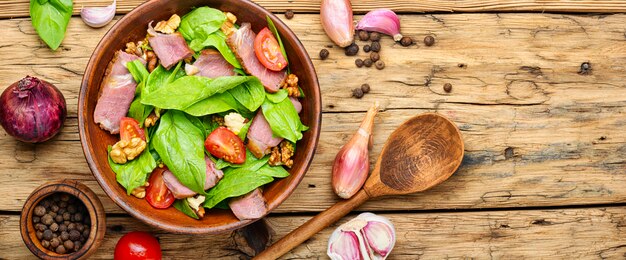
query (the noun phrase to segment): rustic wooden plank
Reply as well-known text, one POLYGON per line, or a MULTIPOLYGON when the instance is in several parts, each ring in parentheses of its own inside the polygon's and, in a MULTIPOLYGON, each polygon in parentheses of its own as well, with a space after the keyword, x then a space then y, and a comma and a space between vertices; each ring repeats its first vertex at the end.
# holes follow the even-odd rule
MULTIPOLYGON (((420 38, 427 34, 436 35, 437 43, 431 48, 420 43, 406 49, 384 39, 382 56, 387 65, 386 70, 356 69, 352 58, 345 57, 338 48, 332 48, 330 58, 324 62, 317 59, 317 52, 330 42, 321 30, 317 16, 302 14, 287 22, 298 35, 314 60, 322 89, 324 105, 323 127, 317 154, 310 171, 294 194, 276 211, 281 212, 320 211, 337 201, 331 190, 329 175, 334 155, 356 128, 366 109, 377 99, 388 109, 377 118, 372 161, 376 158, 386 138, 394 128, 413 115, 429 111, 440 112, 459 124, 465 138, 467 155, 459 172, 441 186, 424 194, 390 198, 368 202, 362 209, 379 210, 515 207, 609 203, 626 202, 626 191, 620 185, 626 178, 623 174, 626 162, 621 156, 626 149, 626 138, 623 134, 626 93, 623 79, 626 57, 625 15, 589 16, 542 14, 487 14, 405 15, 401 17, 405 34, 420 38), (360 100, 349 98, 351 90, 362 82, 372 84, 372 92, 360 100), (582 61, 590 61, 593 67, 591 75, 576 74, 582 61), (441 87, 446 82, 453 83, 452 93, 445 93, 441 87)), ((0 195, 0 210, 19 211, 24 200, 35 187, 50 179, 71 178, 84 181, 101 196, 108 212, 121 212, 104 195, 87 169, 78 140, 76 114, 78 92, 83 69, 92 50, 106 29, 94 30, 86 27, 76 17, 70 24, 70 32, 60 51, 52 52, 40 42, 26 19, 0 21, 1 28, 7 28, 6 37, 0 38, 0 86, 6 86, 27 74, 39 76, 56 84, 65 93, 71 118, 57 141, 31 146, 14 141, 2 131, 0 135, 0 195)))
MULTIPOLYGON (((626 252, 626 231, 623 226, 626 221, 626 207, 609 208, 546 210, 493 211, 465 213, 393 214, 383 214, 395 224, 397 235, 397 244, 388 259, 509 259, 532 258, 569 259, 621 259, 626 252)), ((111 259, 115 245, 120 237, 127 232, 137 230, 153 232, 159 239, 165 259, 223 259, 249 259, 247 247, 236 241, 233 234, 203 236, 175 235, 152 229, 130 217, 108 217, 107 222, 107 233, 102 245, 91 259, 111 259)), ((29 259, 33 257, 23 243, 19 234, 19 216, 0 216, 0 249, 4 259, 29 259)), ((283 257, 283 259, 326 259, 327 240, 335 226, 324 230, 283 257)), ((270 227, 275 233, 274 240, 281 237, 308 219, 302 216, 274 216, 267 219, 270 227)), ((340 223, 347 221, 345 217, 340 223)))
MULTIPOLYGON (((352 0, 353 12, 362 13, 378 8, 388 8, 400 13, 443 12, 569 12, 578 12, 582 13, 597 12, 601 13, 626 12, 626 1, 622 0, 587 0, 583 1, 569 0, 544 0, 540 1, 530 0, 500 0, 496 1, 474 0, 446 1, 428 0, 352 0)), ((287 10, 292 10, 296 12, 319 13, 320 0, 305 0, 301 1, 285 0, 254 0, 260 5, 273 12, 283 12, 287 10)), ((14 0, 0 3, 0 18, 13 18, 29 16, 29 0, 14 0)), ((108 0, 75 0, 74 5, 74 14, 78 15, 82 6, 105 6, 113 2, 108 0)), ((123 14, 127 13, 146 0, 119 0, 117 4, 117 14, 123 14)))

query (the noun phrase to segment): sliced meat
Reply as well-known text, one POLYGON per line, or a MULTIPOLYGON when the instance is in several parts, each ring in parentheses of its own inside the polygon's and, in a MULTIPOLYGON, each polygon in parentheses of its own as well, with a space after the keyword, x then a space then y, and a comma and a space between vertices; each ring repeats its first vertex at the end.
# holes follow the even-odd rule
POLYGON ((120 51, 117 51, 114 58, 109 64, 107 69, 107 73, 101 87, 101 93, 95 108, 94 115, 94 119, 95 123, 100 125, 101 128, 108 131, 112 134, 119 134, 120 121, 128 112, 131 103, 134 97, 137 84, 126 67, 126 63, 138 59, 145 65, 144 60, 135 55, 120 51))
POLYGON ((247 134, 248 142, 247 146, 249 150, 253 153, 255 157, 262 158, 266 154, 271 153, 271 148, 278 145, 283 139, 281 138, 274 137, 271 128, 269 124, 265 118, 261 110, 259 110, 256 115, 253 119, 247 134))
POLYGON ((179 33, 168 34, 154 33, 150 33, 151 37, 148 38, 151 47, 159 59, 162 66, 169 70, 172 67, 182 60, 186 59, 191 58, 194 53, 188 46, 183 36, 179 33))
MULTIPOLYGON (((165 183, 168 188, 172 193, 176 199, 181 199, 191 197, 196 195, 197 193, 185 186, 177 179, 173 173, 166 169, 163 173, 163 178, 165 183)), ((206 167, 207 166, 205 182, 204 189, 206 190, 211 188, 215 186, 219 180, 223 177, 223 172, 220 170, 215 168, 215 165, 211 159, 205 156, 206 167)))
POLYGON ((290 100, 294 106, 294 107, 296 110, 298 114, 302 111, 302 105, 297 98, 291 97, 289 97, 290 100))
POLYGON ((243 196, 231 199, 228 204, 234 215, 240 220, 258 219, 262 217, 267 214, 268 210, 266 201, 262 194, 261 190, 258 188, 253 191, 243 196))
POLYGON ((249 74, 255 76, 261 81, 267 91, 271 93, 277 92, 280 88, 280 84, 286 76, 285 71, 276 72, 268 69, 259 62, 254 51, 254 42, 256 35, 251 29, 251 25, 248 23, 243 23, 239 29, 228 37, 227 42, 229 46, 234 53, 244 69, 249 74))
POLYGON ((223 57, 217 50, 207 49, 203 51, 202 50, 201 54, 198 58, 193 64, 199 71, 195 76, 202 76, 212 78, 223 76, 235 76, 236 74, 232 65, 226 61, 223 57))

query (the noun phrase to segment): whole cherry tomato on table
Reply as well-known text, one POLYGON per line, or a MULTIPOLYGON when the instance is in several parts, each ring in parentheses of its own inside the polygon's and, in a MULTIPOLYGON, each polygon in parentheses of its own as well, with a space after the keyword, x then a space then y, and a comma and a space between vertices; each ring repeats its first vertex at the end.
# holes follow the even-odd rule
POLYGON ((133 231, 123 236, 118 242, 115 248, 114 257, 115 260, 140 260, 138 259, 147 260, 158 260, 162 259, 162 255, 160 245, 156 238, 150 234, 145 232, 133 231))

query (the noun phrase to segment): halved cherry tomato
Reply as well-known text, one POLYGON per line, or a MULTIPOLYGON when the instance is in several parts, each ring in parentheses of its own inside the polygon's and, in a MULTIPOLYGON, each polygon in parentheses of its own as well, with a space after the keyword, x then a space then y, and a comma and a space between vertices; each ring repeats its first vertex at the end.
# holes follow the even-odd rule
POLYGON ((151 173, 149 180, 149 185, 146 189, 146 199, 149 204, 153 207, 159 209, 164 209, 169 207, 175 202, 175 198, 170 190, 166 186, 162 176, 165 168, 157 168, 151 173))
POLYGON ((235 164, 242 164, 246 159, 246 154, 245 150, 244 145, 241 139, 231 131, 224 127, 219 127, 210 134, 205 141, 205 148, 214 156, 235 164))
POLYGON ((267 68, 273 71, 280 71, 287 66, 287 61, 283 55, 281 51, 280 46, 277 41, 272 32, 266 27, 258 33, 255 39, 254 45, 254 49, 256 56, 261 63, 267 68))
POLYGON ((145 141, 146 139, 143 129, 140 127, 138 121, 132 118, 127 117, 123 117, 120 122, 120 139, 129 141, 133 138, 138 137, 145 141))

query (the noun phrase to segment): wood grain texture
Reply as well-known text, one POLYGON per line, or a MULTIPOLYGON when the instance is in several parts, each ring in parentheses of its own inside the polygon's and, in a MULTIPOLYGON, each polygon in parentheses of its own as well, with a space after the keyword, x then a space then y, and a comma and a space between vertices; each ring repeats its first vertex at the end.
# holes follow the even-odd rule
MULTIPOLYGON (((612 207, 591 209, 495 211, 464 213, 410 214, 381 214, 387 217, 394 223, 397 234, 396 246, 388 259, 524 259, 528 258, 571 259, 623 259, 626 249, 626 207, 612 207)), ((116 243, 123 234, 134 230, 150 231, 159 238, 165 259, 248 259, 253 253, 247 245, 234 234, 228 234, 208 236, 176 235, 152 229, 137 220, 127 217, 108 217, 107 222, 107 233, 103 244, 90 259, 110 259, 116 243)), ((7 259, 34 259, 21 240, 19 233, 19 218, 15 216, 0 215, 0 257, 7 259)), ((356 215, 350 215, 335 225, 325 229, 283 257, 283 259, 327 259, 326 252, 328 239, 334 228, 356 215)), ((306 221, 309 217, 299 216, 274 216, 266 219, 276 239, 283 236, 288 232, 306 221)))
MULTIPOLYGON (((351 0, 354 13, 363 13, 378 8, 388 8, 400 13, 431 12, 579 12, 583 13, 594 12, 606 13, 611 12, 626 12, 626 0, 586 0, 582 1, 570 0, 544 0, 540 1, 532 0, 500 0, 496 1, 474 0, 441 1, 431 0, 351 0)), ((300 1, 286 0, 255 0, 256 3, 273 12, 283 12, 287 10, 292 10, 296 12, 319 13, 321 0, 304 0, 300 1)), ((27 17, 29 13, 29 0, 13 0, 1 3, 0 18, 8 18, 27 17)), ((75 0, 74 5, 74 14, 78 15, 83 6, 105 6, 113 2, 108 0, 75 0)), ((118 0, 116 14, 125 14, 146 0, 118 0)))
MULTIPOLYGON (((322 88, 324 112, 320 143, 312 166, 299 187, 276 212, 322 211, 337 201, 330 185, 330 173, 335 154, 355 131, 368 107, 377 99, 387 109, 376 118, 371 162, 375 161, 388 135, 406 119, 423 112, 443 113, 460 127, 466 146, 466 154, 460 170, 445 183, 423 194, 369 201, 360 209, 378 210, 515 207, 609 203, 626 202, 626 192, 621 184, 626 181, 625 168, 626 136, 622 134, 625 125, 626 85, 622 77, 626 71, 626 15, 486 14, 449 14, 445 15, 401 15, 404 33, 419 39, 430 33, 438 39, 433 47, 425 47, 421 42, 406 49, 385 38, 381 55, 387 65, 385 70, 356 69, 353 58, 346 57, 339 48, 330 48, 330 58, 321 62, 316 54, 331 42, 323 33, 316 15, 299 15, 287 22, 300 38, 313 58, 322 88), (350 90, 366 82, 372 86, 372 91, 359 101, 350 97, 350 90), (578 75, 580 63, 590 61, 593 69, 590 75, 578 75), (453 85, 452 93, 445 93, 442 87, 447 81, 453 85)), ((87 168, 78 140, 76 115, 78 90, 84 67, 93 49, 106 29, 95 30, 87 28, 79 19, 73 17, 67 38, 57 52, 52 52, 38 39, 28 20, 22 19, 0 21, 6 37, 0 38, 0 86, 7 86, 27 74, 40 77, 57 85, 67 98, 69 118, 61 134, 51 142, 38 145, 28 145, 16 141, 0 131, 0 201, 0 210, 19 211, 29 193, 40 184, 53 179, 71 178, 83 181, 101 196, 106 212, 121 212, 103 193, 87 168)))

